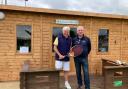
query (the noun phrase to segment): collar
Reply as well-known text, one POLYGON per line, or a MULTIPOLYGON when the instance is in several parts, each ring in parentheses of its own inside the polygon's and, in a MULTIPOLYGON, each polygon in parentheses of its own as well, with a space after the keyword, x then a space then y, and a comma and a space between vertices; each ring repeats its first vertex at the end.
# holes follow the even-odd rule
POLYGON ((85 37, 83 33, 83 35, 82 38, 79 38, 77 34, 77 37, 78 39, 83 39, 85 37))
POLYGON ((61 35, 62 37, 66 39, 68 39, 69 37, 69 36, 66 38, 62 33, 61 35))

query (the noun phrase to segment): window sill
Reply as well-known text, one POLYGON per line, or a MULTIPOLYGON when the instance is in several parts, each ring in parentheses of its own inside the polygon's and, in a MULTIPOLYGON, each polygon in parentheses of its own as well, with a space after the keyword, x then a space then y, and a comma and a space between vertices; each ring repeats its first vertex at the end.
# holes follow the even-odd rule
POLYGON ((32 55, 31 51, 30 53, 18 53, 17 51, 16 55, 32 55))
POLYGON ((108 52, 98 52, 95 54, 100 55, 108 55, 110 53, 108 52))

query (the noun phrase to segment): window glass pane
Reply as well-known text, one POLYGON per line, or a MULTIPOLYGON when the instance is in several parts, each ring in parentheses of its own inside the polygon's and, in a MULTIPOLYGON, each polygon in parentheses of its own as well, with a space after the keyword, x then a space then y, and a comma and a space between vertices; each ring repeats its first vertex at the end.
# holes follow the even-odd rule
POLYGON ((108 46, 109 42, 108 44, 109 37, 108 39, 109 35, 109 30, 107 29, 101 29, 99 30, 98 39, 98 51, 101 52, 108 52, 108 46))
POLYGON ((72 38, 76 37, 77 33, 77 28, 70 28, 70 34, 71 38, 72 38))
POLYGON ((26 53, 31 52, 31 26, 27 25, 17 25, 16 28, 17 42, 17 51, 21 53, 26 53))

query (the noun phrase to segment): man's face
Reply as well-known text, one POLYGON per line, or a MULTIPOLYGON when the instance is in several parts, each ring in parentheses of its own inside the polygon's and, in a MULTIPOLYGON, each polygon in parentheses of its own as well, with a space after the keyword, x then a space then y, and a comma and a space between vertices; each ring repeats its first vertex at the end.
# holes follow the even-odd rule
POLYGON ((78 26, 77 31, 78 36, 83 36, 84 32, 84 28, 83 27, 79 27, 78 26))
POLYGON ((67 38, 69 35, 69 30, 63 30, 63 35, 67 38))

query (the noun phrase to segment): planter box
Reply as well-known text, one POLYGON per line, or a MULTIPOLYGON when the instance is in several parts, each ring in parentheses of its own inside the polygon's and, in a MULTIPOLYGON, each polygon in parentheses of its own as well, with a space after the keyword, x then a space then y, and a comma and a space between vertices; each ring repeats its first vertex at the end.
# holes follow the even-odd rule
POLYGON ((42 69, 44 70, 32 70, 20 72, 20 89, 59 89, 59 71, 52 69, 44 69, 46 70, 42 69))

